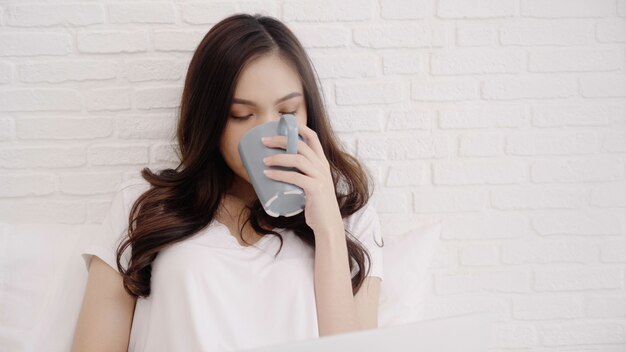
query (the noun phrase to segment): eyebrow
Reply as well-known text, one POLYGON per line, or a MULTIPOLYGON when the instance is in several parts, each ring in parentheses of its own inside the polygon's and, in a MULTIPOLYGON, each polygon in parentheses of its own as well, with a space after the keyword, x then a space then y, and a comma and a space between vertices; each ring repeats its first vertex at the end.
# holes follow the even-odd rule
MULTIPOLYGON (((249 100, 238 98, 233 98, 233 104, 242 104, 254 106, 258 105, 254 102, 249 100)), ((293 98, 293 97, 302 96, 302 94, 297 92, 293 92, 279 99, 275 102, 276 105, 282 102, 283 101, 293 98)))

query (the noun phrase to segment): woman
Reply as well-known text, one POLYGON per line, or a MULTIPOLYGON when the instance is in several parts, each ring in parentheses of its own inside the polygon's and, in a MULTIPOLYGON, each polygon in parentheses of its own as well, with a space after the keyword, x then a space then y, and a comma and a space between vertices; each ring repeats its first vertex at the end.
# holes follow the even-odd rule
MULTIPOLYGON (((89 276, 72 350, 191 351, 215 351, 244 349, 377 327, 377 303, 383 271, 380 226, 370 199, 370 178, 356 159, 343 151, 331 129, 311 64, 301 44, 286 26, 274 18, 257 15, 236 14, 214 25, 197 47, 187 71, 177 129, 180 165, 157 174, 143 168, 142 179, 126 181, 115 195, 101 232, 83 253, 89 276), (236 148, 243 134, 257 125, 277 120, 285 113, 295 114, 302 139, 297 154, 275 155, 265 164, 295 167, 300 171, 276 171, 266 174, 268 178, 297 185, 305 191, 305 211, 290 217, 271 217, 262 209, 236 148)), ((263 143, 270 148, 286 148, 286 136, 275 136, 263 143)))

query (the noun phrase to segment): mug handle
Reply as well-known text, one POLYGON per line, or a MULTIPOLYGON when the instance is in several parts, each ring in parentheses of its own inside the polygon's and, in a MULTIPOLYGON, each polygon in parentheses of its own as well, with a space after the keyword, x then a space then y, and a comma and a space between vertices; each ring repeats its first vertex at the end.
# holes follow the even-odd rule
POLYGON ((290 154, 297 154, 298 133, 298 129, 297 122, 293 114, 286 114, 281 116, 277 129, 278 134, 282 135, 286 135, 288 138, 286 152, 290 154))

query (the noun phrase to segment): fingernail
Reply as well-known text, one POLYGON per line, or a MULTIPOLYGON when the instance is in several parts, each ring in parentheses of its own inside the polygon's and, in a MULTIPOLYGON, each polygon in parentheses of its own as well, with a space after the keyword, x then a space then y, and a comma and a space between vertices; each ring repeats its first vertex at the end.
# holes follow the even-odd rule
POLYGON ((261 141, 262 140, 264 142, 268 141, 269 139, 269 137, 262 137, 261 141))

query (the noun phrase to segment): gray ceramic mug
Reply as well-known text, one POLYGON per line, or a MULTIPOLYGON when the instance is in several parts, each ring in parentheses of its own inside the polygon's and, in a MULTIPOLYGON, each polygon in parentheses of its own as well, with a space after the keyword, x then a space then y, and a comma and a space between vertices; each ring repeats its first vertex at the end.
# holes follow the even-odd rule
POLYGON ((268 166, 263 163, 263 158, 272 155, 284 153, 297 154, 298 141, 303 140, 298 133, 298 126, 294 114, 284 114, 279 121, 273 121, 254 127, 243 136, 238 145, 238 152, 256 193, 267 214, 274 217, 283 216, 288 217, 298 214, 304 210, 305 204, 305 194, 302 188, 293 184, 272 179, 263 173, 264 168, 300 172, 296 167, 268 166), (264 145, 261 140, 262 137, 271 137, 277 135, 288 136, 287 150, 280 148, 271 148, 264 145))

